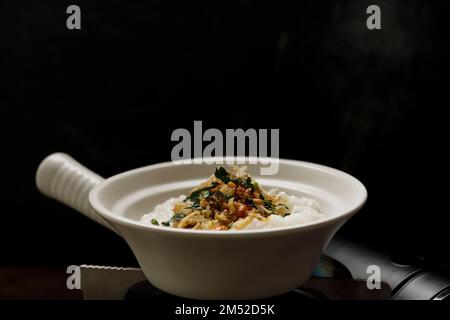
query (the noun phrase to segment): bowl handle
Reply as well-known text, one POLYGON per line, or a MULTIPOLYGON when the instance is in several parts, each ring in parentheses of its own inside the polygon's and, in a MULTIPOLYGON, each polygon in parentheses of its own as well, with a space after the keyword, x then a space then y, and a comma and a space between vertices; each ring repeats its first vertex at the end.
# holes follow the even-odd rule
POLYGON ((39 166, 36 175, 36 185, 40 192, 47 196, 67 205, 107 228, 117 233, 115 229, 93 210, 89 202, 89 193, 95 186, 105 179, 85 167, 68 155, 63 153, 55 153, 46 157, 39 166))

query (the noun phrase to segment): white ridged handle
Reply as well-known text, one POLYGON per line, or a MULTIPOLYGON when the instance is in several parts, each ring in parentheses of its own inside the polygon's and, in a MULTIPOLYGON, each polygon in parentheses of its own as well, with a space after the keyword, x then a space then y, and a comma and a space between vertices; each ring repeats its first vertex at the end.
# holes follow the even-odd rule
POLYGON ((47 196, 65 204, 109 229, 116 232, 110 224, 109 224, 93 210, 89 202, 89 193, 96 185, 105 179, 91 171, 79 163, 74 159, 68 155, 63 153, 54 153, 45 158, 41 163, 36 174, 36 183, 39 191, 47 196))

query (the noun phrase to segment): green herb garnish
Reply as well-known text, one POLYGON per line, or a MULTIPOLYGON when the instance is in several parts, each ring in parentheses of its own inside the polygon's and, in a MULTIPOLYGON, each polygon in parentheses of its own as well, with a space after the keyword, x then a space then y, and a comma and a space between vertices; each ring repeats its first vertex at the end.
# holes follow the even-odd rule
POLYGON ((257 190, 258 188, 258 184, 253 180, 250 177, 246 177, 248 178, 240 183, 246 188, 251 188, 253 190, 257 190))
POLYGON ((170 223, 173 222, 178 222, 182 220, 185 216, 184 214, 180 213, 175 213, 168 221, 164 222, 162 222, 162 225, 166 226, 170 226, 170 223))
POLYGON ((216 178, 221 180, 222 181, 227 184, 229 181, 230 183, 230 175, 224 167, 218 167, 220 168, 216 168, 215 173, 216 174, 214 174, 216 178))
POLYGON ((274 207, 272 201, 270 200, 264 200, 264 207, 269 210, 272 211, 274 211, 274 207))
POLYGON ((251 178, 249 177, 245 180, 243 180, 241 184, 246 188, 252 188, 251 182, 251 178))
POLYGON ((210 195, 210 190, 217 186, 219 184, 216 182, 212 182, 210 186, 197 190, 193 191, 190 195, 185 198, 184 202, 191 201, 194 205, 198 205, 199 201, 200 201, 200 197, 205 199, 209 197, 211 194, 210 195))
POLYGON ((210 193, 210 189, 214 188, 211 186, 204 188, 194 191, 188 196, 186 198, 183 202, 190 201, 195 204, 198 204, 199 200, 200 202, 200 197, 205 198, 209 197, 210 193))
POLYGON ((197 204, 192 204, 194 205, 184 208, 186 209, 201 210, 206 209, 201 206, 197 204))
POLYGON ((177 222, 181 220, 185 217, 185 215, 180 213, 177 213, 173 215, 171 219, 173 221, 177 221, 177 222))
POLYGON ((159 225, 158 221, 156 219, 152 219, 151 222, 151 224, 155 225, 159 225))

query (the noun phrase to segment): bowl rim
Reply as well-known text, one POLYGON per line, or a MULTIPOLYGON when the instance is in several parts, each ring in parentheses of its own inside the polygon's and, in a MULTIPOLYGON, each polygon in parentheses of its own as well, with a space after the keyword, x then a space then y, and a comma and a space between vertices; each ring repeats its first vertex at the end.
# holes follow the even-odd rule
MULTIPOLYGON (((150 170, 155 170, 179 165, 171 161, 153 164, 126 171, 112 176, 106 179, 94 187, 89 194, 89 202, 93 209, 103 218, 114 227, 117 224, 132 228, 167 234, 189 235, 201 237, 203 236, 223 238, 234 236, 252 236, 264 234, 273 234, 297 232, 305 231, 325 227, 348 219, 362 208, 366 202, 368 195, 366 187, 357 179, 351 175, 343 171, 327 166, 306 161, 279 158, 279 159, 264 157, 246 157, 247 161, 267 161, 278 161, 285 164, 292 165, 299 165, 303 167, 316 169, 338 175, 351 181, 359 189, 359 195, 354 206, 335 215, 322 219, 299 225, 260 229, 216 231, 217 230, 200 230, 182 229, 157 226, 149 224, 144 224, 132 219, 117 214, 103 206, 99 198, 100 192, 109 185, 126 177, 150 170)), ((217 158, 203 158, 203 161, 213 160, 217 162, 217 158)), ((203 165, 204 163, 200 164, 196 164, 192 161, 193 165, 203 165)))

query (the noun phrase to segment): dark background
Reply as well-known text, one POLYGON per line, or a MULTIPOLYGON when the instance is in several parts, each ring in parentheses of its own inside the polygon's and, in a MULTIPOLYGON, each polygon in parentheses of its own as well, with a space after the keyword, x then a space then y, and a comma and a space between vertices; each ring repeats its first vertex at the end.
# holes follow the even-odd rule
POLYGON ((105 177, 140 166, 170 160, 172 130, 180 127, 192 129, 194 120, 203 120, 203 128, 280 128, 280 157, 311 161, 339 168, 359 178, 368 188, 369 202, 339 233, 390 252, 424 256, 427 260, 449 268, 448 231, 448 126, 447 122, 449 58, 447 24, 448 7, 444 1, 301 1, 264 3, 260 1, 122 1, 52 1, 3 1, 0 5, 0 119, 2 178, 2 205, 0 225, 0 266, 94 264, 134 265, 135 261, 123 240, 68 208, 39 194, 33 181, 38 163, 51 152, 64 151, 105 177), (382 11, 382 30, 370 31, 365 27, 366 9, 369 4, 378 4, 382 11), (71 4, 80 5, 82 13, 82 30, 67 30, 66 25, 66 7, 71 4))

